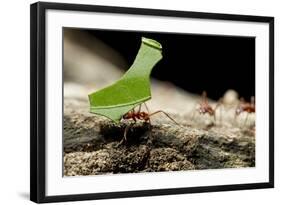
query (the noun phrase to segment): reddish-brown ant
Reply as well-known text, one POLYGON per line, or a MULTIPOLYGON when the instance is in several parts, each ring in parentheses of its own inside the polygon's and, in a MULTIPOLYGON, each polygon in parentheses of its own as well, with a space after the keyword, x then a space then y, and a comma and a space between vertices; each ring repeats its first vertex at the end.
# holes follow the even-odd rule
MULTIPOLYGON (((214 107, 216 108, 212 108, 208 101, 207 96, 207 95, 206 91, 203 91, 201 99, 201 101, 199 101, 198 105, 199 105, 196 109, 201 115, 208 114, 209 116, 213 116, 215 121, 216 121, 216 113, 215 113, 217 108, 218 108, 221 103, 220 102, 214 107)), ((192 117, 191 119, 195 118, 194 117, 194 111, 192 117)))
MULTIPOLYGON (((141 112, 141 105, 139 105, 139 109, 136 113, 134 109, 131 111, 130 111, 123 116, 123 119, 132 119, 136 122, 138 120, 144 120, 145 122, 149 122, 150 124, 150 118, 151 116, 156 114, 158 113, 162 113, 164 114, 176 124, 180 125, 177 122, 165 112, 161 110, 156 111, 152 113, 141 112)), ((148 110, 147 106, 144 102, 144 106, 145 105, 147 110, 148 110)))
POLYGON ((247 102, 242 98, 241 97, 240 102, 235 111, 236 116, 241 114, 243 112, 251 113, 255 113, 255 99, 252 95, 251 100, 251 102, 247 102))
MULTIPOLYGON (((142 120, 147 123, 151 126, 151 124, 150 117, 156 114, 161 113, 165 114, 166 116, 176 124, 179 125, 174 119, 165 112, 161 110, 156 111, 152 113, 149 113, 148 107, 147 107, 146 103, 143 103, 145 106, 147 110, 147 112, 145 112, 141 111, 141 108, 142 104, 139 105, 139 107, 138 111, 135 111, 135 109, 133 109, 124 115, 123 116, 121 120, 127 120, 131 119, 135 122, 137 122, 137 120, 142 120)), ((125 141, 127 140, 127 133, 130 126, 131 125, 127 125, 124 132, 124 136, 122 140, 121 140, 119 144, 121 144, 125 141)))
POLYGON ((245 98, 240 98, 240 101, 236 109, 235 110, 235 120, 236 118, 236 117, 242 113, 246 112, 247 113, 246 118, 244 124, 245 125, 247 121, 248 117, 250 113, 255 113, 255 98, 253 95, 251 98, 251 102, 247 102, 243 99, 245 98))

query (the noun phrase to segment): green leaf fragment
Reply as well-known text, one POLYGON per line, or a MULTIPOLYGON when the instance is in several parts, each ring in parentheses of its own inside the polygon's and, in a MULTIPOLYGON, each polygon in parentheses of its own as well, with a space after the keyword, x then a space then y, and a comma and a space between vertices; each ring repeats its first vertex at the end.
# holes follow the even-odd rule
POLYGON ((117 81, 113 84, 89 95, 90 107, 90 112, 93 113, 104 116, 111 119, 116 122, 120 121, 123 115, 135 107, 151 98, 150 82, 149 79, 152 69, 162 58, 162 48, 161 44, 154 40, 142 37, 142 42, 139 50, 134 62, 127 72, 117 81))

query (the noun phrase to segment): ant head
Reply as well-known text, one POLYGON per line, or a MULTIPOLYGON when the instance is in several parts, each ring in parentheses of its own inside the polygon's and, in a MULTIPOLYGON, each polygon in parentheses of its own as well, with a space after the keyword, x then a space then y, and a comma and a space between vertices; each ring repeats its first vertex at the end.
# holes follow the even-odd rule
POLYGON ((123 115, 123 119, 130 119, 131 117, 129 112, 123 115))

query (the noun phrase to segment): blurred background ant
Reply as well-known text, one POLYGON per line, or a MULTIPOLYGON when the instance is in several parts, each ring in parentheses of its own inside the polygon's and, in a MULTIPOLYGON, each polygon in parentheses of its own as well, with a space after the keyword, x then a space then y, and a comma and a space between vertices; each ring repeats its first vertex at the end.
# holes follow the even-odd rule
POLYGON ((216 123, 216 112, 217 108, 221 105, 221 98, 215 106, 214 108, 209 104, 207 96, 207 92, 205 91, 203 91, 201 98, 201 100, 194 106, 196 106, 192 114, 191 120, 193 120, 195 116, 196 111, 197 112, 201 115, 203 115, 207 114, 214 119, 214 123, 216 123))
POLYGON ((235 114, 234 118, 237 123, 237 117, 241 115, 242 113, 246 113, 246 116, 243 124, 243 128, 246 125, 248 118, 251 113, 255 113, 255 98, 253 95, 250 102, 245 101, 245 99, 244 98, 240 98, 239 104, 237 106, 235 110, 235 114))

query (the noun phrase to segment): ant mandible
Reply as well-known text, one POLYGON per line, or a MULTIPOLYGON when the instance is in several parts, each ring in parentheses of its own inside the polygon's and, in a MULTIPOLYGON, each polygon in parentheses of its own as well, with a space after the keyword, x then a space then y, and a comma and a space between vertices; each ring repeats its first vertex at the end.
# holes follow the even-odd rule
POLYGON ((250 113, 255 113, 255 98, 253 95, 250 102, 247 102, 243 99, 245 98, 240 98, 240 101, 236 109, 235 110, 235 120, 237 116, 244 112, 248 113, 247 114, 244 124, 245 125, 247 121, 248 117, 250 113))
MULTIPOLYGON (((152 113, 149 113, 149 110, 145 102, 143 104, 145 105, 147 112, 145 112, 141 111, 142 104, 139 105, 139 109, 136 112, 134 108, 130 111, 124 115, 123 116, 121 120, 127 120, 132 119, 136 124, 137 120, 142 120, 147 123, 149 123, 149 124, 151 128, 151 122, 150 117, 156 114, 161 113, 165 114, 166 116, 176 124, 179 125, 174 119, 165 112, 161 110, 156 111, 152 113)), ((128 130, 130 127, 130 125, 127 125, 124 132, 124 136, 122 140, 120 141, 119 145, 121 144, 125 141, 127 141, 127 134, 128 130)))

